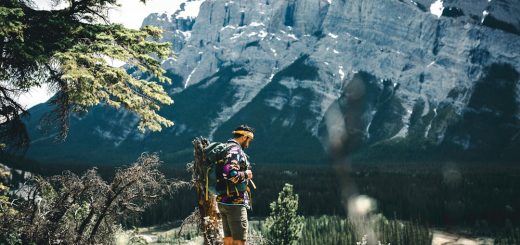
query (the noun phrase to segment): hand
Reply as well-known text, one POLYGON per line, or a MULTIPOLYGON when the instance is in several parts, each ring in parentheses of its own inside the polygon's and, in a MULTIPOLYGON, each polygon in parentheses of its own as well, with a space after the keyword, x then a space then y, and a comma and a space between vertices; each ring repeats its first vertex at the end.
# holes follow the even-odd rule
POLYGON ((247 179, 252 179, 253 178, 253 174, 251 170, 247 170, 246 169, 245 174, 247 177, 247 179))

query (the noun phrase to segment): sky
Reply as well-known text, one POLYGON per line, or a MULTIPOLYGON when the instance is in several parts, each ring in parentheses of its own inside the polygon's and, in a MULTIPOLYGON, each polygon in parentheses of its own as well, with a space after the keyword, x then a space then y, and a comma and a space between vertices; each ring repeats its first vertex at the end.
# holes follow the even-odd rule
POLYGON ((114 9, 109 12, 110 20, 115 23, 120 23, 124 25, 129 28, 140 29, 143 19, 151 13, 167 13, 171 15, 179 8, 180 4, 185 1, 177 0, 148 0, 146 5, 142 3, 138 0, 126 0, 122 1, 118 1, 123 4, 120 8, 114 9))
MULTIPOLYGON (((148 0, 146 5, 137 0, 118 0, 122 7, 111 9, 109 13, 110 22, 123 24, 126 28, 139 29, 144 18, 151 13, 165 13, 172 14, 179 8, 180 4, 185 1, 179 0, 148 0)), ((36 87, 32 89, 27 93, 21 95, 17 100, 27 109, 33 106, 47 101, 52 95, 48 90, 48 86, 43 86, 41 87, 36 87)), ((43 9, 62 8, 66 6, 52 6, 52 0, 34 0, 37 9, 43 9)))

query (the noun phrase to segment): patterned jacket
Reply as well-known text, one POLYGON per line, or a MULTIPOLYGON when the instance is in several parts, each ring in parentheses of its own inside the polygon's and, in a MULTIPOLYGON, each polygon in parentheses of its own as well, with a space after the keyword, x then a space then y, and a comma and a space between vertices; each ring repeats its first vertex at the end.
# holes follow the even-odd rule
POLYGON ((219 164, 215 171, 217 183, 216 184, 217 197, 216 201, 223 204, 232 205, 243 205, 248 209, 250 206, 250 198, 248 186, 248 180, 245 171, 251 168, 247 157, 239 143, 234 140, 230 140, 226 143, 230 144, 224 164, 219 164))

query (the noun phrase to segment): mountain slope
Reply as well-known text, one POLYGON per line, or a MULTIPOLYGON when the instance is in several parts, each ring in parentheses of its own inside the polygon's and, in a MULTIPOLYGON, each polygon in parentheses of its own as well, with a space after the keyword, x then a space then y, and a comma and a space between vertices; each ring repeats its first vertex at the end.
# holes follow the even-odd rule
POLYGON ((250 1, 207 0, 201 3, 197 18, 183 17, 179 11, 172 16, 150 15, 143 24, 159 25, 166 30, 164 40, 171 42, 178 57, 162 63, 174 81, 168 89, 176 104, 161 109, 161 113, 174 121, 176 125, 161 132, 140 134, 135 127, 136 118, 131 115, 100 106, 81 117, 72 120, 72 130, 67 142, 55 145, 38 130, 38 115, 49 108, 45 106, 33 108, 29 126, 33 143, 29 151, 29 157, 46 161, 84 161, 98 163, 117 163, 128 158, 134 158, 143 151, 161 151, 166 162, 185 162, 191 158, 191 139, 200 135, 224 141, 236 125, 246 122, 257 129, 257 136, 249 153, 258 162, 299 162, 316 163, 325 161, 329 147, 342 137, 355 135, 356 147, 366 148, 386 146, 397 147, 413 153, 417 147, 436 149, 429 152, 432 158, 480 158, 512 160, 518 159, 520 123, 519 105, 520 37, 516 30, 520 30, 519 12, 520 8, 513 0, 491 1, 484 0, 469 4, 465 1, 407 1, 403 0, 373 1, 322 0, 250 1), (442 6, 439 16, 433 14, 435 6, 442 6))

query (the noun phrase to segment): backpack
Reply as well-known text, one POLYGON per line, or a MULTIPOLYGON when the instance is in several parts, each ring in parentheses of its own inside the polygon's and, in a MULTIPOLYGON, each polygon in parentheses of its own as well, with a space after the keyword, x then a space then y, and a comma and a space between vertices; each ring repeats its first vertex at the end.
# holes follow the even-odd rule
MULTIPOLYGON (((205 170, 205 187, 205 198, 208 202, 208 192, 212 194, 218 194, 215 187, 217 181, 216 174, 217 173, 213 174, 218 164, 224 164, 226 159, 225 159, 230 148, 237 143, 232 143, 212 142, 207 145, 204 149, 205 159, 205 170)), ((251 198, 251 194, 246 182, 244 191, 248 192, 251 198)), ((253 189, 257 189, 253 181, 249 180, 252 185, 253 189)))
POLYGON ((208 191, 213 194, 216 194, 215 186, 216 180, 216 175, 212 174, 218 163, 219 164, 223 164, 225 160, 227 153, 233 144, 227 143, 216 142, 212 142, 207 145, 204 149, 205 159, 205 182, 206 192, 205 196, 208 201, 208 191))

